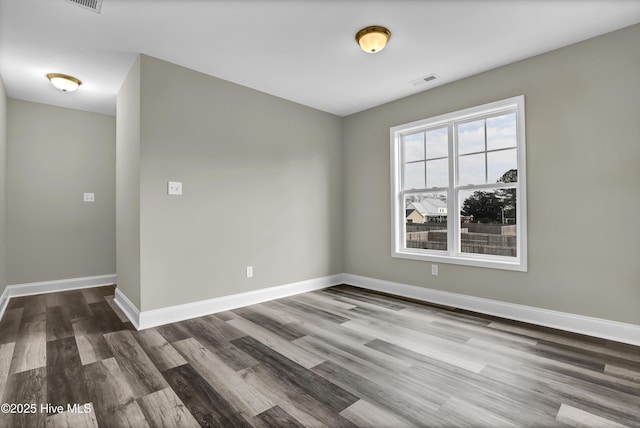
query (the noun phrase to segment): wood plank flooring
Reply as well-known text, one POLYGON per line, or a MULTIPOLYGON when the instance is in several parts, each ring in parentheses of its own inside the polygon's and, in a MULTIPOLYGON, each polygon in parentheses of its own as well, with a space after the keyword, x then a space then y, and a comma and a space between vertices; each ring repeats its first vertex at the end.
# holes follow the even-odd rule
POLYGON ((604 340, 393 297, 346 286, 340 286, 137 332, 113 303, 114 286, 11 299, 0 325, 0 403, 35 406, 33 413, 0 413, 0 427, 331 427, 640 427, 640 348, 604 340))

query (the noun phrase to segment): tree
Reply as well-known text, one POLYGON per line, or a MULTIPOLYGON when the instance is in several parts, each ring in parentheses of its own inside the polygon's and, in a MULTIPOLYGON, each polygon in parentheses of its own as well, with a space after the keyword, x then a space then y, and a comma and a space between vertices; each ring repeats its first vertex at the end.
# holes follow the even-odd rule
POLYGON ((476 191, 464 201, 462 209, 464 215, 473 215, 474 220, 480 223, 488 223, 497 221, 501 217, 502 213, 503 203, 502 199, 497 196, 495 192, 476 191))
MULTIPOLYGON (((507 189, 498 189, 494 192, 476 191, 464 201, 462 209, 464 215, 473 215, 475 221, 482 223, 487 223, 499 221, 503 222, 507 219, 516 219, 516 189, 509 188, 507 189)), ((517 169, 510 169, 503 174, 497 181, 499 183, 510 183, 517 182, 517 169)))
MULTIPOLYGON (((508 219, 513 219, 515 222, 516 214, 516 189, 511 188, 509 189, 502 189, 497 191, 498 195, 503 201, 504 217, 508 219)), ((517 169, 511 169, 506 172, 497 180, 498 182, 507 183, 517 182, 518 179, 517 174, 517 169)))
POLYGON ((517 182, 517 169, 511 169, 507 171, 496 181, 498 182, 509 183, 513 182, 517 182))

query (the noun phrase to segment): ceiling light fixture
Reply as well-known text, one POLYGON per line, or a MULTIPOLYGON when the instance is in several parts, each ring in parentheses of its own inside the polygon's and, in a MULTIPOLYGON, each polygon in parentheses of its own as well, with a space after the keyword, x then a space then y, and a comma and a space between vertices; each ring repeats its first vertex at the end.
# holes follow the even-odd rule
POLYGON ((78 89, 78 87, 83 83, 78 79, 68 75, 57 73, 48 73, 47 76, 53 86, 62 91, 67 92, 72 92, 78 89))
POLYGON ((356 35, 356 41, 365 52, 370 53, 376 53, 382 50, 388 42, 391 36, 391 32, 387 28, 380 26, 369 26, 359 31, 356 35))

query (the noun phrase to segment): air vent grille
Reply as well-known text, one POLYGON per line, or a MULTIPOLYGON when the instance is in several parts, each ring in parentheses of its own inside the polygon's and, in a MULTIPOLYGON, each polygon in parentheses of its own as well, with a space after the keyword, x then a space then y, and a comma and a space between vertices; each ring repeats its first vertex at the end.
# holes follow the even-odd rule
POLYGON ((424 76, 418 79, 414 80, 410 82, 413 86, 419 86, 427 83, 437 79, 439 77, 438 76, 434 74, 429 74, 431 75, 424 76))
POLYGON ((96 13, 100 13, 103 0, 66 0, 84 8, 92 11, 96 13))

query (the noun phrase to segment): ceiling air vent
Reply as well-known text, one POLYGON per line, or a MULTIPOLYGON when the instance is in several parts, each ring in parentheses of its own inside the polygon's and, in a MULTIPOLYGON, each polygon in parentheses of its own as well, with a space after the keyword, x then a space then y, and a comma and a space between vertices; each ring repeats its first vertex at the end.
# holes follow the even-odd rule
POLYGON ((103 0, 66 0, 84 8, 92 11, 96 13, 100 13, 103 0))
POLYGON ((426 83, 430 82, 438 78, 438 76, 434 74, 431 74, 412 81, 410 83, 414 86, 419 86, 426 83))

